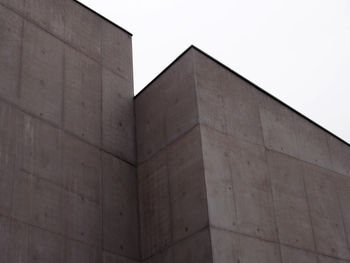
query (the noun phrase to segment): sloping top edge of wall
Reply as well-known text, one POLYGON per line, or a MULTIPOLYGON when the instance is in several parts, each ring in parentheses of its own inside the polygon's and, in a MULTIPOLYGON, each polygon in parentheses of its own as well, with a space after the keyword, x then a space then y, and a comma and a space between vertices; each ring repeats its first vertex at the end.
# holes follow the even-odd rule
POLYGON ((91 12, 98 16, 104 20, 110 23, 116 27, 120 29, 131 36, 132 36, 132 33, 131 33, 125 29, 108 19, 102 15, 98 13, 84 4, 77 0, 72 0, 74 1, 83 7, 87 9, 91 12))
POLYGON ((336 138, 342 142, 346 145, 350 147, 350 144, 320 125, 296 110, 284 102, 269 93, 252 82, 225 65, 197 47, 193 45, 189 47, 183 52, 171 63, 160 73, 148 84, 137 94, 134 97, 135 100, 140 95, 149 87, 163 74, 185 54, 189 51, 189 50, 194 49, 199 52, 206 56, 213 61, 243 80, 250 84, 257 89, 265 94, 283 105, 294 112, 310 122, 326 132, 332 136, 336 138))

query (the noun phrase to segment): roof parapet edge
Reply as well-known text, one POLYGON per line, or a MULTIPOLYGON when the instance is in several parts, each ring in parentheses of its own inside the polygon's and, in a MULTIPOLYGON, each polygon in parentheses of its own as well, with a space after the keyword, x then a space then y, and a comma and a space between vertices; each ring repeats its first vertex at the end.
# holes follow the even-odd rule
POLYGON ((191 45, 163 70, 150 82, 137 94, 134 96, 134 100, 143 92, 153 83, 165 72, 175 63, 185 54, 192 48, 204 55, 213 61, 243 80, 252 85, 252 86, 273 99, 280 103, 297 114, 303 118, 307 120, 330 135, 336 138, 340 141, 346 145, 350 147, 350 143, 347 142, 333 133, 328 130, 317 123, 298 111, 293 108, 273 95, 269 93, 241 75, 222 63, 208 54, 197 47, 193 45, 191 45))
POLYGON ((98 16, 109 23, 118 28, 126 33, 131 36, 133 36, 132 33, 131 33, 122 27, 113 22, 97 12, 92 9, 84 4, 77 0, 72 0, 83 7, 87 9, 91 12, 98 16))

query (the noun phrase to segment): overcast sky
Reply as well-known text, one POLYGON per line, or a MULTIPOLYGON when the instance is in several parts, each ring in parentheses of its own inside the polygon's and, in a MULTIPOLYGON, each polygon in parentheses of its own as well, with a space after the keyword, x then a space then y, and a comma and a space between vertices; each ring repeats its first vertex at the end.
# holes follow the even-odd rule
POLYGON ((189 46, 193 44, 248 79, 346 141, 350 143, 350 0, 222 0, 209 1, 205 0, 129 0, 125 1, 111 0, 80 0, 83 3, 127 30, 133 34, 134 84, 136 94, 189 46))

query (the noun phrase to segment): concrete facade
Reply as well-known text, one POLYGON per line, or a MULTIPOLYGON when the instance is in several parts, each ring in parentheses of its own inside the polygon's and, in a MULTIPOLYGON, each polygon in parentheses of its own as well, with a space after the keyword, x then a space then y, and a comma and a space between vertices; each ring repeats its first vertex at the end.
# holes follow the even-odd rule
POLYGON ((237 262, 244 263, 267 262, 271 263, 304 262, 350 262, 349 246, 350 162, 350 146, 343 142, 196 48, 192 46, 135 98, 140 214, 140 232, 141 258, 148 263, 209 262, 228 263, 237 262))
POLYGON ((138 262, 139 257, 138 228, 138 208, 135 153, 135 132, 133 102, 133 84, 131 35, 72 0, 0 0, 0 199, 0 263, 58 262, 89 262, 93 263, 138 262))
POLYGON ((345 143, 194 47, 188 49, 137 96, 133 99, 133 81, 131 35, 73 0, 0 0, 0 263, 17 262, 25 263, 38 262, 70 263, 74 262, 133 263, 233 263, 350 262, 350 146, 345 143))

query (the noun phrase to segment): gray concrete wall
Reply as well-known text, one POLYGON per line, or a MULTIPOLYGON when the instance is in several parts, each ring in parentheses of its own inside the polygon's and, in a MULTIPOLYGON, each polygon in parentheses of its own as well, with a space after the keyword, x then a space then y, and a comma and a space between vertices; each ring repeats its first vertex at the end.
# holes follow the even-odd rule
POLYGON ((231 262, 251 263, 256 262, 319 262, 350 262, 349 245, 350 218, 349 214, 350 194, 350 147, 341 141, 243 79, 195 48, 191 48, 149 85, 135 100, 138 154, 138 170, 141 228, 141 254, 144 262, 218 262, 222 263, 231 262), (178 115, 170 113, 174 106, 180 105, 178 115))
POLYGON ((200 126, 201 131, 210 226, 214 262, 309 262, 341 262, 350 260, 349 247, 349 237, 350 221, 348 215, 348 207, 350 203, 350 147, 298 114, 254 87, 250 84, 200 52, 196 52, 195 61, 200 126))
POLYGON ((135 158, 135 153, 131 35, 72 0, 0 0, 0 193, 0 262, 137 262, 139 258, 138 231, 138 209, 135 158))
POLYGON ((0 0, 0 262, 145 262, 149 263, 262 262, 276 263, 303 262, 350 262, 350 147, 330 134, 271 97, 195 48, 190 48, 157 78, 133 101, 133 84, 131 35, 72 0, 0 0))
POLYGON ((201 142, 197 110, 193 61, 193 52, 188 52, 135 99, 137 141, 138 178, 140 213, 140 234, 141 254, 143 261, 148 263, 159 262, 210 262, 211 256, 208 217, 201 142), (192 248, 197 245, 195 253, 192 248))

